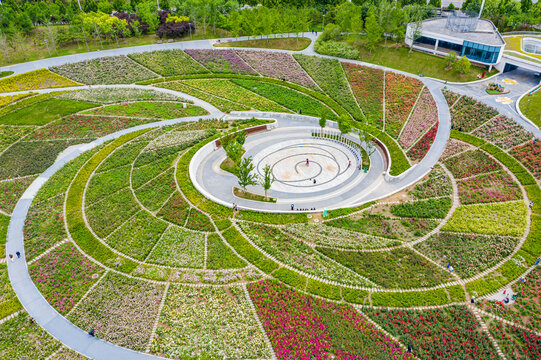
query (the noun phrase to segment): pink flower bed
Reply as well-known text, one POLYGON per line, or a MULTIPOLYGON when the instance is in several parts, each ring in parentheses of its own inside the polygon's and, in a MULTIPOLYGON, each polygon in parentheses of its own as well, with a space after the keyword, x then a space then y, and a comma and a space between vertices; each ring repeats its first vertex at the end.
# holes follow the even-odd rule
POLYGON ((395 359, 412 359, 411 355, 406 353, 398 344, 376 328, 350 306, 325 302, 293 291, 274 281, 266 281, 248 285, 251 296, 260 318, 271 341, 278 359, 304 359, 308 360, 323 359, 331 359, 330 354, 334 354, 336 360, 395 359))
POLYGON ((261 74, 270 77, 280 79, 285 78, 285 80, 310 88, 315 89, 319 88, 314 82, 290 54, 278 52, 256 51, 237 50, 237 54, 253 68, 261 74))
POLYGON ((201 49, 202 50, 186 50, 185 52, 213 72, 220 73, 231 73, 252 74, 256 72, 251 68, 232 50, 201 49))
POLYGON ((496 145, 504 149, 508 149, 523 143, 531 139, 532 138, 532 134, 524 129, 524 128, 511 119, 503 115, 499 115, 488 122, 473 132, 473 135, 477 136, 495 144, 496 145))
POLYGON ((455 178, 460 179, 465 178, 484 173, 492 172, 497 170, 501 170, 501 166, 492 158, 480 150, 476 149, 477 150, 470 150, 449 158, 444 161, 445 166, 449 169, 455 178))
POLYGON ((407 153, 408 157, 414 161, 422 159, 424 157, 431 147, 437 134, 438 128, 439 123, 437 123, 413 146, 407 153))
POLYGON ((521 199, 522 195, 518 184, 505 172, 478 176, 458 181, 457 183, 459 192, 460 203, 465 204, 496 202, 509 201, 521 199))
POLYGON ((456 101, 460 98, 461 95, 445 89, 443 89, 442 92, 447 102, 449 107, 452 107, 456 101))
POLYGON ((489 120, 498 115, 498 111, 491 107, 466 96, 463 96, 455 105, 451 110, 451 114, 452 124, 454 128, 460 131, 468 132, 472 131, 489 120))
POLYGON ((349 63, 342 63, 343 68, 355 96, 369 123, 381 129, 383 126, 383 84, 384 72, 381 70, 349 63))
POLYGON ((512 155, 520 161, 524 166, 530 170, 537 179, 541 180, 541 141, 537 140, 535 144, 532 141, 519 147, 517 147, 511 150, 510 153, 512 155))
POLYGON ((401 134, 398 141, 403 148, 407 149, 413 145, 417 139, 438 121, 438 113, 435 101, 432 97, 429 90, 425 88, 422 93, 411 117, 401 134))
POLYGON ((392 72, 386 72, 385 79, 385 108, 386 113, 385 122, 385 131, 394 138, 397 138, 412 109, 423 86, 422 82, 413 78, 392 72))
POLYGON ((441 159, 446 159, 459 153, 473 148, 470 144, 454 139, 449 139, 449 140, 443 153, 441 159))

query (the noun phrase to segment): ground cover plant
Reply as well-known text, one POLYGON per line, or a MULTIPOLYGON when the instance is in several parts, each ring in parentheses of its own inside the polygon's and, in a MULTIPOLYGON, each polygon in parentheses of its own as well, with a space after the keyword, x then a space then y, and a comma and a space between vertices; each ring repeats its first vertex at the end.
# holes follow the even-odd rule
POLYGON ((209 113, 200 107, 176 102, 146 102, 140 101, 142 102, 127 103, 111 105, 90 110, 83 113, 87 114, 109 116, 119 116, 144 118, 172 119, 176 118, 207 115, 209 113))
POLYGON ((271 341, 277 357, 281 359, 327 359, 330 353, 341 359, 411 359, 411 355, 406 352, 401 346, 371 324, 351 306, 325 302, 299 293, 289 289, 277 282, 268 280, 248 285, 249 291, 260 318, 271 341))
POLYGON ((450 196, 452 193, 452 185, 451 180, 449 177, 440 165, 436 165, 432 171, 427 175, 424 180, 416 184, 414 188, 410 192, 415 199, 422 199, 446 196, 450 196))
POLYGON ((40 69, 16 75, 6 78, 0 80, 0 93, 7 92, 13 92, 29 90, 64 87, 79 86, 80 84, 53 73, 46 69, 40 69))
POLYGON ((489 330, 498 343, 501 349, 508 359, 518 359, 522 360, 531 359, 537 359, 541 357, 541 336, 529 331, 502 322, 495 319, 490 319, 487 321, 489 330))
POLYGON ((428 88, 424 88, 419 98, 411 116, 406 125, 403 129, 398 140, 399 144, 405 149, 409 149, 418 140, 420 136, 435 125, 438 120, 438 113, 436 104, 428 88))
POLYGON ((1 265, 0 266, 0 304, 4 303, 10 299, 16 297, 15 293, 13 290, 9 279, 7 267, 3 264, 1 265))
POLYGON ((60 348, 60 344, 34 321, 32 321, 30 316, 26 312, 22 312, 13 318, 8 320, 0 325, 0 358, 8 358, 25 360, 40 359, 44 359, 60 348))
POLYGON ((475 205, 461 206, 457 208, 447 223, 443 226, 442 230, 459 232, 472 233, 495 235, 523 236, 526 225, 526 205, 521 201, 516 202, 494 203, 475 205))
POLYGON ((499 114, 495 109, 466 96, 462 96, 451 110, 452 125, 454 129, 461 131, 468 132, 472 131, 497 115, 499 114))
POLYGON ((207 356, 211 358, 223 357, 234 358, 270 358, 270 353, 252 310, 249 305, 245 292, 239 287, 197 287, 171 286, 168 291, 165 305, 161 312, 155 336, 151 346, 151 353, 177 358, 190 358, 200 355, 207 356))
POLYGON ((484 174, 457 181, 459 196, 461 204, 467 204, 510 201, 522 199, 522 193, 517 183, 505 172, 501 171, 496 173, 484 174))
POLYGON ((363 312, 400 340, 402 343, 411 345, 413 354, 421 358, 444 359, 463 359, 467 358, 490 359, 495 360, 499 358, 487 335, 481 331, 480 326, 473 314, 464 306, 455 306, 442 309, 417 311, 397 310, 387 310, 363 309, 363 312))
POLYGON ((424 158, 432 146, 433 143, 437 134, 438 128, 438 122, 433 127, 428 130, 422 138, 412 147, 408 150, 407 154, 410 159, 414 161, 419 161, 424 158))
POLYGON ((423 85, 419 80, 392 72, 385 72, 385 131, 394 138, 398 139, 403 126, 407 120, 416 102, 423 85))
POLYGON ((323 111, 326 111, 330 119, 336 118, 331 109, 319 101, 292 89, 277 85, 258 81, 241 79, 233 79, 232 82, 241 86, 251 91, 277 103, 292 111, 296 112, 300 110, 302 114, 320 117, 323 111))
POLYGON ((532 134, 526 130, 512 119, 502 115, 498 115, 474 131, 472 134, 488 141, 498 146, 503 149, 510 149, 531 139, 532 138, 532 134))
POLYGON ((100 338, 118 345, 139 351, 144 351, 145 347, 149 340, 152 328, 147 324, 152 324, 158 314, 159 304, 165 290, 164 286, 137 280, 113 273, 108 273, 68 317, 74 324, 83 329, 95 329, 96 335, 100 338))
POLYGON ((85 101, 75 101, 73 100, 50 98, 8 113, 0 117, 0 124, 9 125, 44 125, 52 121, 71 114, 97 106, 97 104, 85 101))
POLYGON ((40 291, 54 308, 61 313, 65 314, 74 307, 86 292, 99 278, 103 274, 103 269, 79 253, 75 247, 70 243, 65 243, 47 254, 32 264, 29 268, 30 276, 40 291))
POLYGON ((350 89, 349 84, 342 68, 338 60, 295 54, 294 57, 324 92, 341 105, 357 120, 362 120, 361 112, 356 102, 350 89))
POLYGON ((231 41, 214 43, 213 46, 218 47, 230 47, 253 48, 276 49, 288 50, 297 51, 303 50, 309 46, 311 42, 311 39, 304 37, 300 37, 280 37, 267 39, 257 38, 246 40, 231 41))
POLYGON ((512 305, 507 305, 500 301, 488 300, 483 299, 476 304, 485 311, 528 328, 539 331, 541 330, 541 310, 538 304, 539 299, 538 297, 541 290, 541 269, 537 267, 524 277, 524 281, 518 281, 512 286, 513 294, 519 294, 512 305))
POLYGON ((391 214, 400 217, 425 218, 444 218, 451 207, 452 200, 446 197, 445 198, 422 200, 413 202, 409 202, 393 205, 391 205, 390 210, 391 214))
POLYGON ((17 101, 23 98, 33 95, 33 93, 25 93, 23 94, 10 95, 4 96, 0 96, 0 108, 1 108, 9 104, 17 101))
POLYGON ((220 110, 226 113, 230 113, 232 111, 243 111, 250 110, 250 107, 240 104, 208 94, 192 87, 186 85, 182 82, 178 81, 169 82, 162 84, 158 84, 157 86, 173 90, 182 92, 198 98, 211 104, 220 110))
POLYGON ((468 150, 473 149, 473 146, 465 142, 452 138, 447 141, 446 147, 440 159, 444 160, 457 154, 464 151, 468 150))
POLYGON ((347 63, 342 63, 343 68, 358 103, 369 123, 379 129, 383 129, 383 105, 384 91, 383 86, 384 76, 384 72, 379 69, 347 63))
POLYGON ((175 49, 171 50, 167 50, 148 52, 130 54, 129 57, 133 60, 155 72, 163 76, 169 76, 200 73, 208 73, 208 70, 185 53, 179 49, 175 49))
POLYGON ((131 84, 139 81, 151 79, 157 77, 154 73, 125 56, 119 56, 115 57, 105 57, 51 67, 50 69, 56 73, 78 82, 91 85, 98 84, 131 84))
POLYGON ((191 102, 177 96, 155 89, 123 88, 85 88, 85 89, 64 93, 58 96, 58 98, 64 98, 74 100, 85 101, 102 104, 106 104, 122 102, 139 101, 164 101, 169 100, 174 101, 191 102))
POLYGON ((436 267, 428 261, 408 248, 401 247, 390 251, 376 252, 353 252, 322 248, 317 248, 322 253, 348 268, 373 281, 377 284, 386 288, 417 288, 435 286, 450 279, 450 275, 442 270, 436 267))
POLYGON ((307 245, 282 233, 277 229, 273 227, 243 222, 239 224, 243 232, 258 246, 272 256, 294 268, 314 275, 320 277, 339 282, 349 284, 359 284, 366 285, 367 281, 362 277, 342 266, 331 261, 307 245))
POLYGON ((510 255, 518 242, 518 238, 503 236, 489 235, 466 234, 443 232, 439 232, 425 241, 418 244, 414 247, 444 267, 453 266, 455 272, 462 277, 467 278, 472 276, 488 268, 493 266, 503 259, 510 255))
POLYGON ((210 80, 187 80, 183 82, 186 84, 213 95, 219 96, 228 100, 248 106, 261 111, 266 111, 285 112, 288 110, 274 102, 271 101, 227 80, 214 79, 210 80))
POLYGON ((476 150, 470 150, 460 153, 453 157, 448 158, 443 162, 445 165, 451 172, 455 178, 460 179, 469 177, 480 174, 496 171, 501 169, 501 167, 497 162, 477 148, 476 150))
POLYGON ((237 54, 253 68, 262 75, 299 84, 305 87, 317 90, 319 88, 290 54, 278 52, 258 51, 252 51, 236 50, 237 54))
POLYGON ((541 142, 539 141, 534 142, 532 141, 518 147, 516 147, 510 151, 510 154, 520 161, 527 169, 531 171, 534 176, 539 180, 541 180, 541 142))
POLYGON ((232 50, 212 50, 205 49, 203 50, 186 50, 185 52, 212 72, 217 73, 229 73, 252 74, 256 72, 249 66, 232 50))

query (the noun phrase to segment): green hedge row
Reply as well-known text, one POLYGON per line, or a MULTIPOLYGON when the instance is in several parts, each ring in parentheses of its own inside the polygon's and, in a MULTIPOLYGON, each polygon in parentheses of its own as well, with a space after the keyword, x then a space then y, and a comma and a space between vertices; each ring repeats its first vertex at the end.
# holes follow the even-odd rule
POLYGON ((137 263, 129 259, 115 253, 99 241, 90 231, 85 224, 82 212, 82 206, 84 190, 87 183, 92 173, 106 157, 118 147, 150 130, 146 129, 125 135, 115 140, 97 153, 86 163, 83 166, 73 181, 67 195, 66 206, 67 221, 68 229, 73 239, 83 251, 105 265, 122 272, 130 273, 137 267, 137 263))
POLYGON ((484 145, 486 142, 485 140, 478 138, 472 135, 455 130, 451 130, 450 137, 459 140, 469 143, 477 147, 484 145))
MULTIPOLYGON (((0 116, 8 113, 25 107, 32 104, 60 95, 65 93, 72 92, 70 91, 52 91, 54 92, 47 93, 26 97, 12 104, 6 106, 0 109, 0 116)), ((35 94, 37 93, 32 93, 35 94)))
POLYGON ((237 220, 238 219, 257 222, 271 224, 277 224, 300 223, 308 223, 308 218, 306 214, 297 212, 293 213, 263 213, 254 211, 246 210, 241 210, 236 216, 237 220))
POLYGON ((540 187, 536 184, 531 184, 533 185, 528 185, 524 186, 525 189, 527 193, 529 200, 533 202, 532 212, 536 213, 540 213, 541 215, 541 191, 540 187))
POLYGON ((13 298, 7 300, 1 303, 0 304, 0 319, 2 319, 22 309, 22 306, 19 301, 17 297, 13 297, 13 298))
POLYGON ((350 303, 359 304, 369 304, 369 292, 365 290, 355 289, 354 289, 343 287, 342 290, 342 296, 344 300, 350 303))
POLYGON ((444 288, 431 290, 420 292, 416 291, 408 292, 375 292, 371 294, 372 306, 398 307, 430 306, 448 304, 449 302, 448 294, 444 288))
POLYGON ((279 267, 277 263, 269 259, 247 241, 234 227, 230 227, 230 228, 223 232, 222 234, 225 239, 236 251, 239 255, 246 259, 251 263, 266 273, 270 273, 275 270, 279 267))
POLYGON ((312 279, 308 279, 307 288, 306 286, 306 291, 312 294, 320 296, 326 298, 336 300, 341 300, 341 295, 340 286, 328 284, 317 280, 312 279))
POLYGON ((366 129, 370 134, 378 139, 387 147, 391 161, 390 175, 397 176, 408 170, 411 166, 405 154, 401 148, 395 140, 387 134, 376 128, 371 126, 366 125, 366 129))
POLYGON ((304 276, 286 268, 281 268, 272 274, 274 277, 291 286, 297 288, 304 291, 307 284, 308 279, 304 276))

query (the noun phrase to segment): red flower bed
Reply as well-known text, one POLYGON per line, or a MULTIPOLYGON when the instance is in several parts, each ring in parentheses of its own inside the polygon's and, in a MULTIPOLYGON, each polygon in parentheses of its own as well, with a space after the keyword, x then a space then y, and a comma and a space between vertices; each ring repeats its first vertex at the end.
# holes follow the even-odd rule
POLYGON ((412 109, 423 86, 422 82, 413 78, 391 72, 386 72, 385 79, 385 109, 386 113, 385 120, 385 131, 394 138, 397 138, 412 109))
POLYGON ((420 160, 424 157, 431 147, 437 134, 438 128, 439 123, 436 123, 407 153, 408 157, 412 160, 420 160))
POLYGON ((304 359, 311 360, 320 359, 353 360, 376 359, 413 359, 398 344, 376 328, 350 306, 325 302, 291 290, 274 281, 264 281, 248 285, 251 296, 260 318, 271 341, 278 359, 304 359))
POLYGON ((367 309, 363 311, 392 334, 399 337, 404 344, 411 344, 414 354, 423 359, 455 359, 459 360, 472 359, 495 360, 499 358, 491 342, 487 336, 481 329, 473 314, 464 306, 457 306, 442 309, 417 311, 413 310, 383 310, 367 309))
POLYGON ((502 350, 509 359, 541 359, 541 337, 532 332, 496 321, 497 320, 492 320, 489 326, 490 331, 499 344, 502 350))
POLYGON ((381 129, 383 128, 383 84, 384 72, 381 70, 349 63, 342 63, 343 68, 355 96, 369 123, 381 129))
POLYGON ((519 147, 514 148, 510 153, 512 155, 518 160, 527 168, 531 171, 536 178, 541 180, 541 141, 537 140, 535 144, 533 142, 529 142, 519 147))

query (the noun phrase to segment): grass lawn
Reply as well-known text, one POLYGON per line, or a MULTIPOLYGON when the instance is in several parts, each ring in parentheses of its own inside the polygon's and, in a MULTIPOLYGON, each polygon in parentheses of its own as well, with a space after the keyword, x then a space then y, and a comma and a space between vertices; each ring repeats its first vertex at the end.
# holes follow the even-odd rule
POLYGON ((532 95, 528 95, 523 97, 519 104, 520 109, 522 113, 539 127, 541 128, 541 90, 539 90, 532 95))
POLYGON ((237 169, 235 164, 228 156, 220 165, 220 167, 221 169, 230 173, 236 176, 237 172, 237 169))
MULTIPOLYGON (((461 74, 453 70, 447 71, 445 69, 447 65, 445 59, 441 57, 417 51, 410 52, 409 48, 405 46, 396 47, 395 44, 389 41, 387 46, 376 46, 375 50, 370 53, 368 49, 363 46, 366 41, 361 37, 348 37, 347 42, 355 47, 359 52, 358 60, 389 67, 414 74, 423 73, 424 76, 431 77, 454 82, 464 82, 478 80, 477 76, 488 69, 472 65, 469 71, 465 74, 461 74)), ((495 69, 485 75, 487 77, 497 73, 495 69)))
POLYGON ((8 76, 13 74, 15 72, 11 71, 3 71, 1 72, 0 73, 0 78, 8 76))
MULTIPOLYGON (((159 42, 167 42, 167 39, 160 40, 160 38, 154 34, 143 35, 138 38, 134 37, 118 39, 118 46, 115 40, 102 40, 103 48, 97 39, 89 40, 87 48, 84 42, 69 42, 61 44, 57 44, 57 54, 54 50, 52 46, 50 46, 51 55, 50 55, 44 42, 37 40, 45 38, 46 31, 46 27, 36 27, 29 35, 16 51, 11 51, 9 55, 9 59, 5 56, 0 57, 0 66, 2 66, 47 58, 95 51, 126 47, 155 44, 159 42)), ((205 35, 203 27, 199 27, 192 35, 192 40, 189 35, 172 40, 176 42, 179 41, 196 40, 229 37, 231 33, 222 29, 216 29, 216 35, 211 27, 207 27, 205 35)), ((68 25, 58 25, 56 26, 51 26, 52 32, 62 28, 68 29, 68 25)))
POLYGON ((43 125, 60 118, 77 112, 98 106, 99 105, 90 102, 59 99, 52 98, 35 103, 14 111, 8 113, 0 117, 0 124, 5 125, 43 125))
POLYGON ((255 201, 267 202, 276 203, 276 199, 274 198, 265 198, 265 196, 260 195, 251 193, 247 191, 245 192, 238 188, 234 187, 233 189, 234 191, 234 195, 240 198, 242 198, 255 201))
POLYGON ((298 51, 303 50, 309 46, 311 42, 310 38, 301 37, 299 38, 293 37, 289 38, 267 39, 259 39, 239 41, 235 41, 224 43, 215 43, 214 46, 217 47, 234 47, 257 48, 277 49, 298 51))

